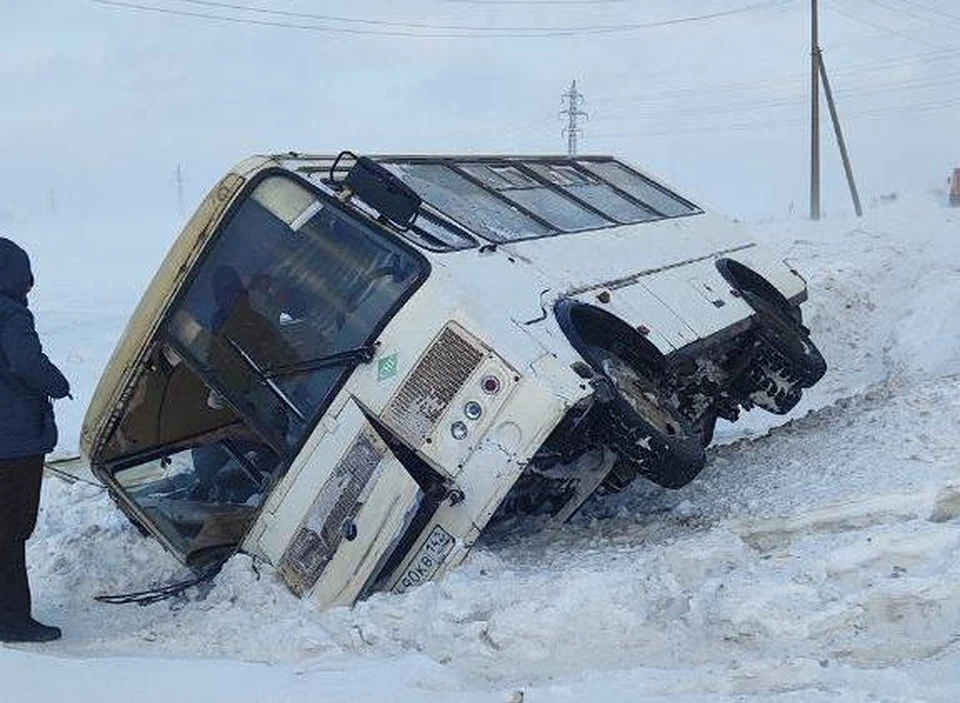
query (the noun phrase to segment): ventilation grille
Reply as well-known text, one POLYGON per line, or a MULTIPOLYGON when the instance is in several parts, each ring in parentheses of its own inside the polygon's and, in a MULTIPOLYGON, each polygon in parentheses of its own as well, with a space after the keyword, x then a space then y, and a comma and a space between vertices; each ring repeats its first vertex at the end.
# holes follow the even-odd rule
POLYGON ((383 421, 416 446, 421 445, 432 432, 435 425, 457 393, 479 365, 484 353, 451 327, 446 327, 418 364, 384 412, 383 421))
POLYGON ((337 550, 345 533, 350 529, 358 511, 375 483, 373 478, 384 457, 385 449, 379 439, 365 432, 359 435, 322 488, 281 561, 280 572, 295 593, 301 596, 310 591, 337 550))

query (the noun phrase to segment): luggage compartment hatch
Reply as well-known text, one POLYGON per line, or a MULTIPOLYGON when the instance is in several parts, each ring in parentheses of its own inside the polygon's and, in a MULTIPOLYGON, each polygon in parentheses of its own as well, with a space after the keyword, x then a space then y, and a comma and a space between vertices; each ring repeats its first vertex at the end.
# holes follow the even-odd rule
POLYGON ((261 545, 276 554, 279 573, 296 594, 310 597, 323 607, 353 603, 387 557, 411 520, 422 498, 418 485, 382 440, 352 399, 339 414, 334 428, 317 444, 289 490, 280 510, 261 538, 261 545))

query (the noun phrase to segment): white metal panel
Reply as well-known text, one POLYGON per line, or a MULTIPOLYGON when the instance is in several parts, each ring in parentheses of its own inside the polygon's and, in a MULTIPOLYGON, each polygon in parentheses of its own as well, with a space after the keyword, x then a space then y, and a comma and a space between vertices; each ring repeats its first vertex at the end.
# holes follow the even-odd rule
POLYGON ((731 294, 730 287, 716 269, 714 259, 710 259, 652 274, 641 279, 642 285, 677 316, 685 322, 698 338, 707 337, 750 316, 753 312, 741 299, 731 294))
POLYGON ((463 386, 450 405, 449 411, 438 422, 430 442, 420 448, 422 453, 438 466, 446 467, 454 477, 459 475, 470 456, 478 447, 480 440, 500 417, 500 410, 510 398, 520 378, 518 374, 492 353, 488 353, 483 362, 463 386), (501 383, 501 390, 495 395, 485 394, 481 388, 481 380, 488 376, 495 376, 501 383), (452 422, 462 421, 468 426, 468 436, 462 440, 455 439, 451 432, 452 422), (474 421, 466 417, 464 409, 467 402, 479 403, 483 414, 474 421))
MULTIPOLYGON (((534 240, 510 243, 509 250, 519 262, 521 257, 537 270, 539 279, 559 291, 582 290, 586 288, 600 287, 610 282, 649 271, 654 271, 750 245, 752 241, 743 226, 715 214, 705 214, 562 235, 534 240)), ((490 300, 497 300, 498 289, 490 286, 490 300)))
POLYGON ((537 383, 523 380, 495 422, 488 430, 470 456, 457 478, 456 486, 463 492, 463 499, 453 504, 446 502, 440 505, 427 527, 388 581, 388 588, 396 592, 404 592, 409 586, 418 584, 420 579, 405 580, 423 547, 437 526, 455 539, 453 547, 443 555, 443 559, 420 574, 427 578, 438 578, 461 561, 524 469, 527 462, 567 410, 567 404, 537 383))
MULTIPOLYGON (((450 321, 432 339, 416 336, 423 346, 420 355, 405 354, 403 361, 403 381, 391 383, 392 397, 385 403, 379 419, 436 468, 450 478, 454 479, 517 385, 521 375, 460 324, 450 321), (484 392, 480 382, 490 375, 500 382, 500 390, 494 394, 484 392), (451 433, 452 422, 463 422, 467 428, 467 437, 455 439, 451 433), (478 403, 482 414, 477 418, 468 418, 463 410, 468 402, 478 403), (458 351, 444 353, 454 344, 462 348, 458 351)), ((372 390, 368 376, 362 383, 364 390, 372 390)), ((410 344, 411 351, 418 348, 410 344)))
POLYGON ((326 602, 343 602, 359 593, 386 549, 398 538, 419 499, 419 488, 386 446, 379 442, 372 427, 356 403, 349 401, 327 431, 321 431, 279 498, 272 496, 250 536, 257 544, 248 546, 278 568, 292 541, 299 531, 322 490, 359 436, 364 433, 376 442, 382 458, 362 498, 362 506, 354 519, 358 534, 354 540, 343 540, 313 588, 313 593, 326 602))
MULTIPOLYGON (((562 359, 557 355, 550 353, 544 353, 530 364, 528 368, 529 375, 545 388, 549 388, 554 395, 564 401, 567 405, 571 406, 594 391, 587 382, 573 371, 570 365, 578 361, 582 361, 576 352, 572 352, 569 359, 562 359)), ((564 337, 558 329, 556 335, 564 337)))
POLYGON ((738 252, 729 257, 747 266, 765 278, 785 296, 789 299, 801 294, 806 290, 806 284, 804 280, 791 266, 784 262, 778 261, 762 251, 752 249, 744 252, 738 252))
POLYGON ((673 312, 659 299, 640 283, 611 290, 602 289, 579 295, 576 299, 607 311, 622 319, 635 329, 645 326, 649 331, 648 338, 662 353, 667 354, 697 340, 697 334, 684 320, 673 312), (608 297, 608 303, 600 302, 608 297))
POLYGON ((373 575, 380 560, 399 539, 415 511, 420 495, 419 487, 394 456, 387 456, 381 469, 381 474, 354 521, 358 537, 351 541, 342 542, 333 561, 328 565, 310 594, 310 598, 322 607, 352 604, 360 595, 369 578, 373 575))

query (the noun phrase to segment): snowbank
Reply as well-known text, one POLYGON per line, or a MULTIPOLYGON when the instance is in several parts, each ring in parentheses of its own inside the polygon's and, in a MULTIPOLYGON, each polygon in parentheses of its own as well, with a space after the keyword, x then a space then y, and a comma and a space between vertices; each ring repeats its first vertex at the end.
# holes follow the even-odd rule
MULTIPOLYGON (((132 591, 182 575, 176 563, 124 521, 97 486, 47 480, 38 533, 28 547, 39 617, 64 626, 64 640, 45 646, 0 649, 0 676, 15 683, 11 700, 230 700, 234 701, 344 699, 502 701, 539 701, 736 700, 831 701, 902 700, 953 701, 960 698, 960 530, 960 326, 953 317, 960 306, 960 214, 921 198, 873 207, 864 218, 765 224, 757 232, 807 275, 812 293, 805 318, 831 365, 827 377, 788 419, 754 413, 723 430, 704 474, 684 490, 669 492, 643 483, 618 496, 592 502, 567 527, 542 531, 525 528, 487 539, 454 574, 402 596, 379 594, 353 608, 319 612, 292 596, 268 567, 235 557, 210 589, 191 589, 181 598, 146 607, 101 605, 91 599, 96 593, 132 591)), ((74 375, 81 407, 129 309, 74 297, 69 305, 45 298, 38 314, 51 354, 74 375)), ((80 414, 61 406, 65 451, 72 451, 80 414)))

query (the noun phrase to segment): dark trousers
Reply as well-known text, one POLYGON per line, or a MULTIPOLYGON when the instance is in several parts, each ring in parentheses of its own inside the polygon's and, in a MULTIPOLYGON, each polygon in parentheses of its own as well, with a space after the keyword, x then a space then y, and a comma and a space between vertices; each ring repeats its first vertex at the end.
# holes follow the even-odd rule
POLYGON ((0 621, 15 622, 29 617, 31 612, 31 599, 25 561, 25 543, 32 534, 36 523, 44 461, 44 456, 38 456, 13 459, 0 459, 0 621))

